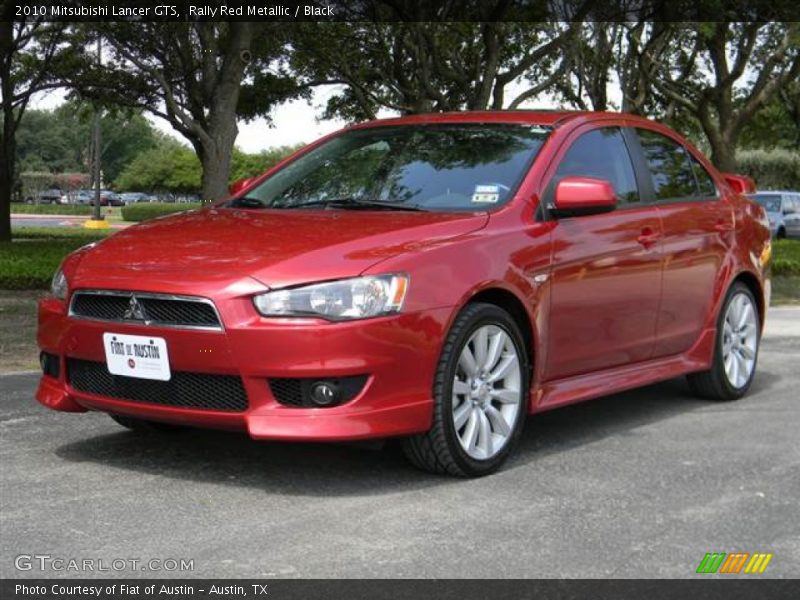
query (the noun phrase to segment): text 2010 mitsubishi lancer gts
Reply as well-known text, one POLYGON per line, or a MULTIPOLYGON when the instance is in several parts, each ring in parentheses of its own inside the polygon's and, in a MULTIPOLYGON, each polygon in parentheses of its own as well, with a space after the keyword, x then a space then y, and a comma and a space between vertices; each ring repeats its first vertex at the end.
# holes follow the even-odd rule
POLYGON ((463 476, 483 475, 497 468, 511 452, 529 414, 686 374, 695 392, 720 401, 742 397, 754 378, 762 325, 769 297, 770 234, 763 208, 746 198, 748 178, 718 173, 700 153, 667 127, 625 114, 518 112, 428 115, 378 121, 348 128, 309 146, 214 206, 144 222, 70 254, 53 278, 52 294, 40 302, 38 335, 44 373, 36 396, 42 404, 61 411, 103 410, 127 427, 161 429, 188 426, 244 430, 254 439, 332 441, 400 437, 410 459, 423 469, 463 476))

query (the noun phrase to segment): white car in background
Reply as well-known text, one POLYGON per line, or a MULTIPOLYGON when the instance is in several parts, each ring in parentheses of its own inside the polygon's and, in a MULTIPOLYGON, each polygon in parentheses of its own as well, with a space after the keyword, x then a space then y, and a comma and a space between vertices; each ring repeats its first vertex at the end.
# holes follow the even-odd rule
POLYGON ((790 237, 800 238, 800 191, 759 191, 749 196, 764 207, 769 220, 770 230, 773 237, 779 239, 790 237))

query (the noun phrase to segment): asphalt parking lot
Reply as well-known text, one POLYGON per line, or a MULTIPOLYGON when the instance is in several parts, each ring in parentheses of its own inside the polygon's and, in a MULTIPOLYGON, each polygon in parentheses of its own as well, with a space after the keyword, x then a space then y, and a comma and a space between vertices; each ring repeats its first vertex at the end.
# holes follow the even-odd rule
MULTIPOLYGON (((103 414, 70 415, 48 411, 34 401, 36 374, 0 376, 0 577, 102 576, 108 573, 15 570, 17 555, 44 554, 67 559, 194 559, 194 571, 173 575, 210 577, 692 577, 706 551, 774 553, 764 577, 800 577, 800 308, 772 309, 752 393, 738 403, 718 404, 694 399, 680 379, 530 418, 519 452, 501 473, 479 480, 464 481, 426 475, 408 466, 398 451, 327 445, 256 443, 237 435, 200 431, 168 436, 141 436, 125 431, 103 414)), ((166 576, 174 573, 122 571, 125 576, 166 576)))

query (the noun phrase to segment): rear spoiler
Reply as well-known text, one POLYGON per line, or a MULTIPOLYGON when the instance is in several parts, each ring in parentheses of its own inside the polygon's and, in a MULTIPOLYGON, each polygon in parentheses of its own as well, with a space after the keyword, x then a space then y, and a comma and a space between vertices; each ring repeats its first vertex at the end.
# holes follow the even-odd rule
POLYGON ((754 179, 748 176, 744 175, 729 173, 722 173, 723 177, 727 184, 732 188, 735 193, 744 194, 754 193, 756 190, 756 183, 754 179))

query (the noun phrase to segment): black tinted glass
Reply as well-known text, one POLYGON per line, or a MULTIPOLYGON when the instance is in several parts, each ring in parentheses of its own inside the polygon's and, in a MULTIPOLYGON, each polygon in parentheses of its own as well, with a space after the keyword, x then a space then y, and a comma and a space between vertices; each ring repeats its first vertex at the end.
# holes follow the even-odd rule
MULTIPOLYGON (((400 204, 436 211, 477 211, 495 208, 510 199, 550 131, 540 126, 510 124, 431 124, 355 129, 336 137, 289 164, 246 195, 247 206, 253 208, 299 208, 343 200, 400 204)), ((242 201, 232 200, 229 206, 243 206, 242 201)))
POLYGON ((711 176, 703 166, 693 155, 689 154, 697 184, 699 195, 703 197, 716 197, 717 193, 716 187, 711 176))
POLYGON ((683 147, 671 139, 658 133, 649 130, 637 129, 638 134, 644 155, 651 172, 656 200, 692 198, 698 195, 694 174, 687 153, 683 147))
POLYGON ((570 176, 592 177, 609 181, 614 186, 619 202, 635 202, 640 199, 633 169, 628 151, 619 128, 604 128, 591 131, 582 135, 573 143, 560 163, 555 178, 555 182, 570 176))

